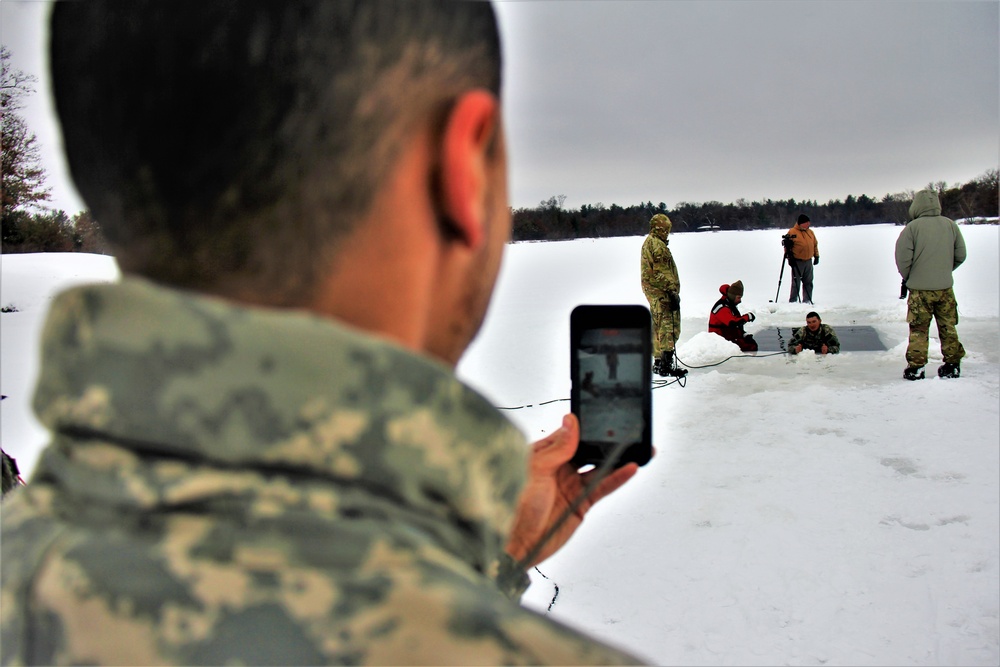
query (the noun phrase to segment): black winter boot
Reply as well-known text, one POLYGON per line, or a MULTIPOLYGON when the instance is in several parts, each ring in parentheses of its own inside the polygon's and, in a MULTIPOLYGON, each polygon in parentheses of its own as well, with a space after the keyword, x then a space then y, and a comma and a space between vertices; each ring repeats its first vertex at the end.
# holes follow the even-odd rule
POLYGON ((668 352, 664 351, 659 358, 654 361, 653 371, 657 376, 665 377, 669 375, 670 363, 668 360, 668 352))
POLYGON ((925 375, 923 367, 910 366, 905 369, 903 375, 903 379, 914 381, 924 379, 925 375))
POLYGON ((678 367, 675 363, 674 356, 674 352, 672 351, 664 351, 662 354, 661 368, 662 370, 661 375, 666 376, 672 376, 678 378, 683 378, 688 374, 688 370, 678 367))
POLYGON ((942 378, 960 378, 960 363, 953 363, 946 362, 938 368, 938 375, 942 378))

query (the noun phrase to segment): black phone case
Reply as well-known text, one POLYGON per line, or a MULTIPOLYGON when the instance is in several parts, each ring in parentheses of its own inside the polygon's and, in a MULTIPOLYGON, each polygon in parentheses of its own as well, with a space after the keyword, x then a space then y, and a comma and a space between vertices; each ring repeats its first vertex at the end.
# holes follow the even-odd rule
POLYGON ((632 461, 642 466, 651 459, 652 453, 651 320, 649 310, 643 305, 580 305, 573 310, 571 316, 571 411, 581 420, 581 440, 572 462, 578 468, 589 464, 599 466, 620 442, 629 442, 614 465, 616 469, 632 461), (581 369, 581 348, 593 357, 603 354, 608 357, 609 378, 611 365, 610 356, 614 355, 617 369, 619 354, 640 355, 638 359, 630 358, 633 382, 623 385, 606 378, 603 386, 594 386, 592 370, 589 377, 581 369), (619 438, 593 437, 592 430, 585 421, 598 410, 621 418, 609 418, 626 428, 629 434, 619 438), (616 345, 608 343, 602 332, 624 332, 629 340, 616 345), (622 403, 625 409, 618 411, 615 406, 622 403))

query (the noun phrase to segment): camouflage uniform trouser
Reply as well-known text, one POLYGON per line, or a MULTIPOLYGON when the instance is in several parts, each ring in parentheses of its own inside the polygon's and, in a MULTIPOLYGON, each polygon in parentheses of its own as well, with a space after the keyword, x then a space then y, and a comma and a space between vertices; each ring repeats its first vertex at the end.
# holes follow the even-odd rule
POLYGON ((660 358, 662 351, 673 351, 676 341, 679 337, 681 330, 681 319, 679 310, 671 310, 668 300, 650 298, 650 307, 652 319, 653 349, 654 358, 660 358))
POLYGON ((958 364, 965 355, 964 349, 959 340, 956 328, 958 321, 957 303, 953 291, 951 288, 943 290, 914 290, 909 292, 907 321, 909 325, 909 342, 906 354, 906 360, 910 366, 921 367, 928 363, 929 331, 931 319, 936 319, 941 350, 944 362, 958 364))

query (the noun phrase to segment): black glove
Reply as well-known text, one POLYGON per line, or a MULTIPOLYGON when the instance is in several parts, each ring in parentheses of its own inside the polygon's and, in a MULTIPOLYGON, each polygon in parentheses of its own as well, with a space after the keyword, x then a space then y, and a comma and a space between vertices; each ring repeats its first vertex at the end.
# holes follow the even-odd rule
POLYGON ((680 301, 679 294, 671 291, 666 293, 667 303, 671 310, 680 310, 680 301))
POLYGON ((815 257, 813 261, 813 264, 814 266, 819 264, 819 257, 815 257))
POLYGON ((754 313, 750 312, 746 314, 746 317, 748 322, 752 322, 756 319, 754 313))
POLYGON ((903 299, 907 298, 908 294, 908 290, 905 278, 901 283, 900 294, 899 299, 903 299))

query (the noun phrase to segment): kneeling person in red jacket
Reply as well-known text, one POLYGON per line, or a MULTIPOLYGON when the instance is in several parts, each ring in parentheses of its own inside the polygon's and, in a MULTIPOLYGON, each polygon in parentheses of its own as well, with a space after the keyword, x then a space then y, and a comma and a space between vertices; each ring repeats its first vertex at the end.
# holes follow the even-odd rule
POLYGON ((752 312, 741 316, 737 305, 742 301, 744 290, 742 282, 738 280, 731 284, 724 284, 719 287, 722 297, 714 305, 710 314, 708 330, 715 333, 736 344, 745 352, 754 352, 758 350, 758 345, 752 335, 744 332, 744 327, 746 323, 754 321, 755 316, 752 312))

